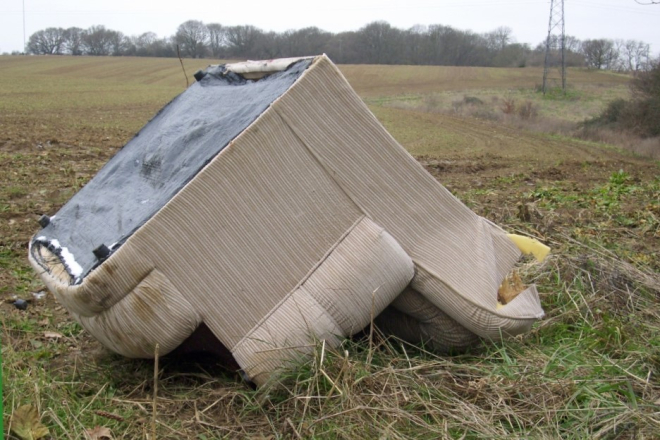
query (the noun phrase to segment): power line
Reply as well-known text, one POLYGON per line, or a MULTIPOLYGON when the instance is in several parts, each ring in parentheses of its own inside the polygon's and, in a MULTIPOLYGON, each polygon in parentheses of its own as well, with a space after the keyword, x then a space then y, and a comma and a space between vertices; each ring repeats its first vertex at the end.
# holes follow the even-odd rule
POLYGON ((598 3, 590 1, 580 0, 574 0, 570 4, 592 9, 596 9, 613 11, 629 13, 636 14, 640 14, 648 16, 660 16, 660 14, 641 8, 635 7, 628 7, 620 5, 598 3))

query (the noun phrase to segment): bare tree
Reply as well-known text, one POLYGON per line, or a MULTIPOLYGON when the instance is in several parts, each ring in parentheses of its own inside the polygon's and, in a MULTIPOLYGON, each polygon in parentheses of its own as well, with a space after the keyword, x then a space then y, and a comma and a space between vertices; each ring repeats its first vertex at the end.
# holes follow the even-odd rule
POLYGON ((581 47, 582 43, 579 39, 573 36, 569 35, 565 35, 564 39, 564 43, 565 51, 568 53, 578 53, 581 51, 581 47))
POLYGON ((297 30, 289 30, 284 32, 281 37, 282 51, 288 56, 302 56, 322 53, 326 51, 327 46, 332 37, 331 33, 322 30, 316 27, 309 27, 297 30))
POLYGON ((508 45, 515 42, 512 36, 513 32, 510 27, 498 27, 498 28, 488 33, 484 34, 484 39, 485 38, 489 49, 496 51, 501 51, 508 45))
POLYGON ((258 41, 263 33, 261 29, 251 25, 241 25, 239 26, 233 26, 225 28, 226 32, 226 38, 229 54, 231 56, 251 57, 256 53, 256 45, 258 41))
POLYGON ((145 33, 132 37, 131 38, 134 49, 135 55, 140 56, 153 56, 155 55, 153 46, 158 39, 157 35, 153 32, 145 32, 145 33))
POLYGON ((206 25, 209 35, 209 44, 213 58, 220 58, 226 45, 225 31, 222 25, 217 23, 211 23, 206 25))
POLYGON ((206 26, 201 21, 195 20, 190 20, 180 24, 175 35, 175 41, 180 47, 183 54, 193 58, 202 58, 205 54, 208 40, 209 32, 206 26))
POLYGON ((115 31, 110 30, 101 25, 96 25, 90 27, 82 33, 82 46, 87 55, 105 56, 110 54, 113 46, 112 41, 113 35, 115 31))
MULTIPOLYGON (((582 49, 582 41, 575 37, 570 35, 565 35, 564 40, 564 45, 565 49, 564 58, 567 67, 585 67, 585 56, 582 49)), ((544 59, 547 41, 543 41, 536 46, 529 57, 528 65, 535 66, 544 65, 545 59, 544 59)), ((551 66, 558 66, 561 62, 561 54, 559 50, 555 49, 550 52, 548 61, 551 66)), ((552 48, 560 47, 559 38, 561 37, 557 35, 552 35, 550 44, 552 48)))
POLYGON ((34 54, 60 54, 64 51, 65 33, 66 31, 62 28, 56 28, 53 27, 38 31, 31 35, 27 44, 27 51, 34 54))
POLYGON ((347 64, 365 62, 360 59, 360 51, 357 39, 357 32, 352 31, 350 32, 343 32, 333 35, 328 43, 327 52, 330 57, 337 62, 347 64))
POLYGON ((264 32, 259 34, 253 51, 249 56, 265 59, 272 59, 285 56, 285 53, 283 49, 282 39, 283 39, 282 35, 272 31, 264 33, 264 32))
POLYGON ((123 54, 125 50, 128 45, 127 36, 126 38, 122 32, 112 30, 108 30, 108 39, 110 47, 110 54, 114 56, 119 56, 123 54))
POLYGON ((438 25, 430 25, 429 30, 428 46, 430 64, 463 66, 474 65, 489 65, 491 57, 484 37, 473 32, 469 31, 461 31, 448 26, 438 25))
POLYGON ((64 46, 67 52, 73 55, 83 55, 82 45, 83 29, 76 27, 72 27, 65 30, 65 35, 64 46))
POLYGON ((583 53, 588 67, 598 69, 610 69, 615 67, 618 57, 614 43, 612 40, 602 39, 595 39, 593 40, 587 40, 583 41, 582 46, 583 53))
POLYGON ((158 57, 173 57, 177 56, 176 43, 173 37, 165 37, 154 42, 152 46, 154 55, 158 57))
MULTIPOLYGON (((62 53, 98 55, 126 55, 172 57, 177 55, 177 44, 183 56, 200 58, 205 56, 255 59, 328 53, 333 60, 340 63, 404 64, 517 67, 544 65, 545 41, 533 50, 527 45, 516 43, 510 28, 500 27, 484 34, 458 29, 443 25, 415 26, 409 29, 399 29, 383 21, 372 22, 358 30, 335 34, 312 27, 278 33, 264 31, 254 26, 246 25, 225 27, 217 23, 204 24, 200 21, 191 20, 180 24, 174 36, 159 38, 152 31, 130 37, 102 26, 93 26, 84 31, 80 28, 58 29, 50 28, 31 35, 29 50, 34 53, 62 53), (51 44, 53 30, 63 32, 60 46, 51 44)), ((650 68, 650 49, 648 44, 633 40, 587 40, 583 42, 573 36, 565 36, 565 51, 566 66, 586 66, 598 69, 616 69, 630 71, 644 71, 650 68)), ((562 57, 554 50, 553 59, 559 61, 562 57)), ((559 45, 558 36, 553 36, 552 45, 559 45)))
POLYGON ((402 42, 400 36, 401 32, 398 28, 394 28, 388 23, 384 21, 376 21, 366 25, 356 33, 359 45, 362 49, 362 58, 364 63, 379 64, 392 64, 398 55, 399 49, 402 42))
POLYGON ((499 51, 495 52, 495 56, 493 57, 492 64, 495 67, 525 67, 528 61, 528 57, 531 50, 527 44, 513 43, 507 45, 499 51))
POLYGON ((646 70, 650 64, 650 46, 642 41, 632 40, 626 40, 621 49, 621 55, 622 61, 625 65, 626 70, 633 72, 646 70))
POLYGON ((405 41, 402 53, 403 58, 402 62, 406 64, 424 64, 424 60, 426 59, 426 50, 425 43, 428 36, 428 26, 418 24, 406 30, 403 35, 405 41))
POLYGON ((660 136, 660 59, 649 62, 648 70, 637 74, 631 82, 631 86, 633 99, 632 105, 628 106, 629 117, 627 118, 628 126, 643 136, 660 136))
POLYGON ((453 64, 453 60, 450 60, 451 55, 448 53, 452 50, 451 47, 452 43, 450 41, 454 36, 455 30, 448 26, 436 24, 428 27, 427 37, 425 42, 426 50, 426 64, 441 65, 449 65, 453 64))

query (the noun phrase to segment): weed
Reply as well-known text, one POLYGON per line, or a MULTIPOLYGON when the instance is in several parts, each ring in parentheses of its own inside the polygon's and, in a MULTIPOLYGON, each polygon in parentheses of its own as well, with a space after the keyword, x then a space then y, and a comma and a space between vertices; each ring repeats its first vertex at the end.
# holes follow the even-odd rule
POLYGON ((28 194, 24 187, 12 186, 6 189, 7 195, 9 199, 15 199, 23 197, 28 194))
POLYGON ((515 102, 513 98, 509 97, 506 97, 502 99, 500 108, 503 113, 507 115, 509 115, 514 114, 515 110, 515 102))
MULTIPOLYGON (((581 99, 582 97, 581 93, 575 88, 568 88, 564 90, 560 87, 552 87, 547 89, 545 94, 543 96, 543 100, 560 101, 576 101, 581 99)), ((537 91, 542 93, 542 88, 537 87, 537 91)))
POLYGON ((524 120, 535 119, 538 114, 538 110, 536 106, 530 101, 525 101, 524 103, 518 106, 517 113, 520 118, 524 120))
POLYGON ((440 105, 440 100, 437 96, 436 94, 430 94, 424 97, 424 102, 428 110, 430 111, 438 109, 440 105))
POLYGON ((612 174, 609 179, 609 185, 618 188, 625 188, 631 180, 631 176, 622 169, 618 171, 613 173, 612 174))
POLYGON ((614 209, 619 207, 619 204, 623 195, 628 194, 636 190, 634 186, 628 185, 632 177, 623 170, 620 170, 611 174, 608 184, 607 184, 600 188, 595 195, 597 200, 596 204, 599 208, 607 210, 612 213, 614 213, 614 209))
MULTIPOLYGON (((418 99, 408 99, 409 95, 403 97, 370 99, 369 102, 404 109, 418 109, 432 113, 448 113, 458 116, 470 117, 507 124, 518 129, 553 134, 611 144, 644 156, 660 158, 660 138, 643 138, 633 133, 625 133, 618 129, 616 124, 603 124, 595 115, 607 110, 609 101, 621 102, 630 95, 629 89, 622 85, 613 86, 604 82, 586 84, 573 81, 565 94, 552 90, 545 95, 538 94, 529 88, 509 89, 503 98, 495 95, 499 90, 475 90, 469 95, 452 91, 436 92, 418 95, 418 99), (584 123, 585 119, 592 122, 584 123)), ((612 77, 619 81, 626 77, 612 77)))
POLYGON ((472 96, 464 96, 463 101, 465 104, 470 105, 483 105, 484 103, 482 100, 476 97, 472 96))

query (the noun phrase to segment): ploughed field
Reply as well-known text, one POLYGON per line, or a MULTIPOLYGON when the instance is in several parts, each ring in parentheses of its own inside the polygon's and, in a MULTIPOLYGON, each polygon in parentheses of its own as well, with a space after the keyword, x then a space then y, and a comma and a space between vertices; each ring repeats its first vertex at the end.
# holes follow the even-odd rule
MULTIPOLYGON (((553 255, 542 265, 525 262, 519 270, 524 282, 537 282, 547 315, 530 334, 503 344, 486 344, 470 354, 441 358, 395 341, 347 341, 351 356, 325 354, 325 368, 312 361, 297 370, 283 389, 252 392, 231 372, 208 362, 200 364, 164 360, 156 406, 158 438, 408 438, 557 437, 652 438, 660 429, 660 331, 660 169, 657 162, 604 145, 521 129, 494 118, 478 119, 442 109, 440 103, 475 96, 499 105, 520 96, 533 97, 540 118, 555 116, 573 122, 598 113, 611 97, 626 96, 628 77, 609 73, 569 70, 572 101, 542 100, 534 90, 542 75, 542 70, 415 66, 350 66, 340 66, 344 75, 391 134, 441 182, 473 210, 510 230, 536 237, 553 247, 553 255)), ((167 102, 186 88, 186 79, 177 59, 6 56, 0 58, 0 312, 2 321, 3 395, 5 429, 14 410, 25 403, 37 407, 53 438, 81 438, 85 429, 99 425, 111 428, 115 438, 144 438, 152 433, 152 362, 129 360, 108 353, 75 324, 49 293, 39 301, 31 294, 46 290, 27 263, 27 243, 42 213, 52 215, 167 102), (26 311, 12 305, 16 297, 30 300, 26 311)), ((183 60, 190 83, 195 71, 217 61, 183 60)))

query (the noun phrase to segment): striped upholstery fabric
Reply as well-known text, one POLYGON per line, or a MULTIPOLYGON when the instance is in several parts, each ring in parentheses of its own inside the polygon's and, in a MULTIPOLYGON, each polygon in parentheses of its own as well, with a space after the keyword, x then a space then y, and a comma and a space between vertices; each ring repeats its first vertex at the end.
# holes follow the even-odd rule
POLYGON ((533 285, 504 307, 497 302, 498 287, 520 257, 520 252, 500 228, 474 214, 425 171, 383 128, 328 58, 320 55, 286 92, 275 101, 107 259, 74 285, 57 271, 58 259, 44 250, 30 250, 30 260, 54 295, 91 334, 113 351, 132 357, 152 357, 156 343, 165 354, 179 345, 203 322, 232 353, 239 364, 256 383, 262 384, 280 368, 311 351, 315 342, 323 338, 330 346, 363 329, 376 314, 383 329, 411 342, 427 341, 438 350, 471 345, 480 337, 495 338, 526 332, 543 313, 533 285))

